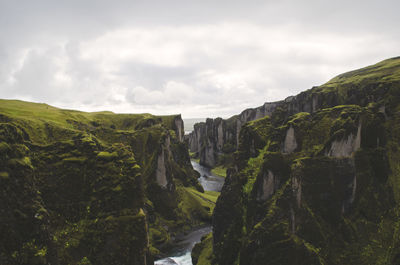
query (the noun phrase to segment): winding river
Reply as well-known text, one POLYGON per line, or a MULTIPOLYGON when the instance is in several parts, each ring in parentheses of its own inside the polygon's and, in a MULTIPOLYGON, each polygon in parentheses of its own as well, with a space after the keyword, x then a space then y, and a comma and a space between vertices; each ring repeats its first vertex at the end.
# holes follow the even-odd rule
MULTIPOLYGON (((200 242, 202 236, 207 234, 212 231, 212 226, 206 226, 195 230, 184 236, 178 240, 174 249, 170 251, 169 257, 159 260, 155 261, 155 265, 192 265, 191 254, 192 249, 196 243, 200 242)), ((191 161, 193 168, 200 173, 199 181, 203 187, 207 191, 221 191, 224 182, 224 178, 212 175, 210 169, 205 167, 194 161, 191 161)))
POLYGON ((205 191, 221 191, 222 187, 224 183, 224 178, 218 176, 214 176, 211 172, 209 168, 205 167, 194 161, 191 161, 193 167, 196 171, 200 173, 200 178, 198 179, 200 183, 203 187, 205 191))

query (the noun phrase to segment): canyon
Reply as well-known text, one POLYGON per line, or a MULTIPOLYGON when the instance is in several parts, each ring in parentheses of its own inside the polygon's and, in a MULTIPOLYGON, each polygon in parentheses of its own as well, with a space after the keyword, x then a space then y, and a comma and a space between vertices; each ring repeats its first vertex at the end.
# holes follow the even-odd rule
POLYGON ((400 117, 400 58, 392 58, 371 66, 340 75, 326 83, 279 102, 267 103, 263 106, 273 106, 272 110, 261 118, 257 114, 262 116, 260 108, 246 110, 239 115, 228 119, 209 119, 204 123, 195 125, 195 130, 187 139, 192 152, 200 158, 200 162, 210 166, 223 165, 228 167, 226 180, 213 214, 213 232, 193 249, 193 259, 200 264, 258 264, 398 264, 400 255, 400 240, 398 216, 399 203, 400 157, 399 153, 400 117), (229 145, 233 147, 228 153, 219 147, 229 145), (243 117, 249 120, 237 130, 237 124, 241 124, 243 117), (231 157, 227 162, 226 155, 231 157))
POLYGON ((160 116, 148 114, 117 114, 110 112, 85 112, 61 109, 47 105, 14 100, 0 100, 0 232, 0 264, 117 264, 148 265, 161 260, 175 264, 191 255, 193 265, 240 265, 379 264, 398 264, 400 260, 399 204, 400 200, 400 57, 339 75, 326 83, 280 101, 267 103, 226 119, 216 118, 195 124, 192 132, 186 135, 181 115, 160 116), (174 249, 185 240, 191 242, 181 250, 181 259, 176 259, 174 249), (226 172, 226 179, 213 175, 217 170, 226 172))

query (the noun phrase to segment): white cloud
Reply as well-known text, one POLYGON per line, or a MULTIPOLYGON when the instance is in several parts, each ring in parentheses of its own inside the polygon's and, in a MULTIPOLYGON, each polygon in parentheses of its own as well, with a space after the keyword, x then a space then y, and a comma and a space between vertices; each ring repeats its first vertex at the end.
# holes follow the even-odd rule
POLYGON ((42 5, 30 6, 32 12, 26 17, 16 12, 13 5, 0 6, 0 14, 8 24, 0 25, 6 34, 0 37, 0 92, 2 97, 35 100, 64 107, 95 111, 108 109, 118 112, 149 112, 158 114, 183 113, 184 117, 229 116, 237 113, 246 108, 260 105, 266 101, 279 100, 325 82, 337 74, 373 63, 386 58, 399 55, 400 37, 393 33, 395 14, 388 11, 385 16, 374 13, 375 5, 368 9, 366 3, 362 14, 349 12, 358 10, 359 6, 349 3, 345 6, 351 11, 343 11, 338 4, 310 1, 309 5, 298 4, 294 1, 268 2, 253 5, 238 1, 223 2, 211 5, 207 2, 188 5, 174 0, 169 7, 160 2, 157 6, 122 1, 119 5, 110 5, 104 0, 93 6, 72 1, 57 7, 45 1, 39 1, 42 5), (359 24, 364 24, 369 30, 360 30, 359 24))

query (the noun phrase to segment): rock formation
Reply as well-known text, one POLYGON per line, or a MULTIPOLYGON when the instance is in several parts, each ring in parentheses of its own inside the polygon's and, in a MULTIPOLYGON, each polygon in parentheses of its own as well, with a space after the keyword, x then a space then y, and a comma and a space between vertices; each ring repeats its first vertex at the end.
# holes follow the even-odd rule
MULTIPOLYGON (((190 151, 198 154, 200 160, 200 164, 210 167, 225 163, 223 155, 230 155, 238 148, 240 131, 243 125, 248 122, 267 116, 272 116, 276 119, 276 124, 281 124, 292 115, 301 112, 313 113, 322 109, 342 105, 354 105, 365 106, 371 102, 378 102, 386 92, 392 88, 390 84, 377 90, 374 85, 362 82, 375 82, 375 76, 365 78, 369 80, 361 82, 352 76, 348 79, 348 73, 337 77, 320 87, 314 87, 295 96, 288 97, 284 100, 276 102, 268 102, 258 108, 244 110, 241 114, 237 115, 225 120, 220 118, 212 119, 207 119, 205 123, 199 123, 195 124, 193 132, 189 134, 188 139, 190 151), (339 84, 340 90, 336 89, 339 84)), ((381 106, 383 112, 386 106, 381 106)))
POLYGON ((189 134, 188 138, 189 148, 191 152, 197 153, 200 159, 200 164, 210 167, 214 167, 219 162, 221 154, 232 154, 237 148, 240 131, 241 128, 246 122, 261 118, 267 115, 270 115, 281 102, 275 102, 273 103, 266 103, 262 106, 252 109, 248 109, 237 115, 225 120, 221 118, 211 119, 207 119, 206 122, 198 123, 194 125, 194 130, 189 134))
POLYGON ((240 128, 239 143, 232 168, 227 171, 228 175, 215 209, 213 217, 213 234, 196 247, 195 260, 208 260, 208 264, 226 265, 231 264, 261 265, 266 264, 288 265, 313 264, 398 264, 400 260, 400 233, 399 229, 400 181, 400 58, 393 58, 365 68, 340 75, 322 86, 316 87, 278 103, 271 113, 260 119, 248 122, 240 128), (201 254, 208 252, 211 247, 213 254, 201 254))
POLYGON ((43 104, 6 100, 0 100, 0 264, 129 264, 146 265, 153 264, 154 256, 161 255, 162 248, 171 243, 176 233, 181 233, 210 219, 211 213, 192 196, 190 190, 203 190, 197 180, 198 174, 192 168, 186 146, 183 142, 183 122, 180 115, 159 117, 148 114, 114 114, 110 112, 89 113, 59 109, 43 104))

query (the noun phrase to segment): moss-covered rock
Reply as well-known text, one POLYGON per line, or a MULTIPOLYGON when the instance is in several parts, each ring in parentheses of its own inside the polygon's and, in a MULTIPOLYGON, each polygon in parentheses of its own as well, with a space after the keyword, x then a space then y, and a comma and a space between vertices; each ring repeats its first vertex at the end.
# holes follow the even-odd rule
MULTIPOLYGON (((396 264, 400 258, 399 209, 399 153, 400 69, 400 58, 395 58, 372 66, 342 75, 319 87, 314 88, 282 102, 270 116, 247 123, 240 129, 239 146, 235 156, 235 168, 231 169, 215 210, 213 221, 213 264, 396 264)), ((208 247, 203 244, 198 247, 194 256, 198 259, 200 253, 208 247)))
POLYGON ((162 255, 161 249, 171 244, 176 234, 210 221, 212 203, 203 201, 195 192, 202 194, 203 190, 197 180, 198 175, 192 168, 186 146, 183 142, 183 122, 180 115, 159 117, 148 114, 116 114, 108 112, 90 113, 58 109, 47 105, 18 101, 0 100, 0 200, 6 207, 0 207, 0 214, 4 217, 0 223, 0 264, 152 264, 155 255, 162 255), (162 166, 166 185, 161 185, 157 180, 157 169, 162 166))
POLYGON ((211 263, 213 258, 213 254, 212 241, 213 243, 212 237, 212 233, 209 233, 201 239, 201 242, 195 245, 195 246, 192 250, 191 256, 192 258, 192 263, 196 265, 211 265, 211 263))

